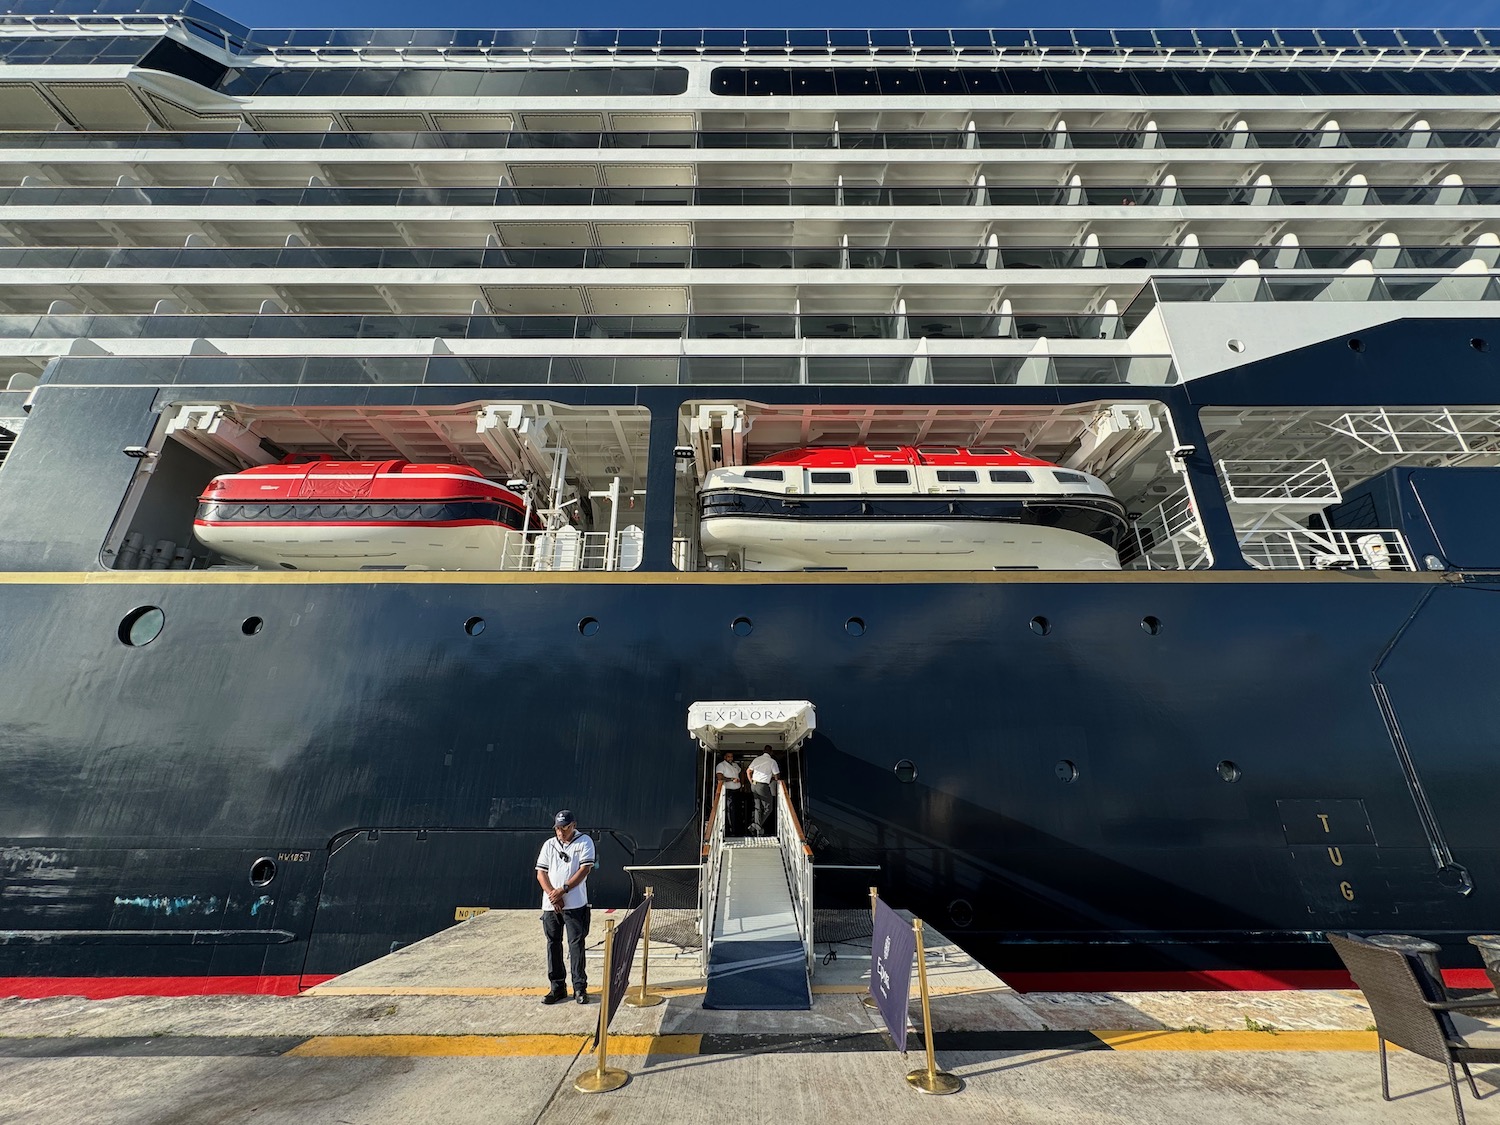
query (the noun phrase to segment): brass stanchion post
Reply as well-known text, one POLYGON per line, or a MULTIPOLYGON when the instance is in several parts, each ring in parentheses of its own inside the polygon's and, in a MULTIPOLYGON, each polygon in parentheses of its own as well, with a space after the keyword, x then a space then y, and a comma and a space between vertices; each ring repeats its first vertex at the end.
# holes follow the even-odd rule
MULTIPOLYGON (((642 939, 642 979, 640 985, 628 991, 624 1001, 628 1005, 635 1007, 650 1007, 660 1005, 664 1000, 663 995, 649 992, 649 969, 651 911, 649 907, 644 920, 642 939)), ((653 903, 654 887, 646 887, 646 902, 653 903)))
POLYGON ((926 1052, 926 1067, 906 1074, 907 1081, 920 1092, 939 1095, 955 1093, 962 1089, 964 1084, 960 1077, 937 1069, 935 1055, 932 1023, 930 1014, 929 991, 925 963, 925 955, 922 920, 916 919, 914 923, 919 980, 926 1052))
POLYGON ((579 1076, 575 1081, 575 1089, 581 1093, 607 1092, 620 1088, 628 1082, 630 1073, 622 1069, 607 1066, 608 1027, 610 1004, 610 982, 614 941, 615 919, 608 919, 605 925, 603 983, 601 991, 599 1024, 597 1036, 597 1059, 595 1069, 579 1076))
MULTIPOLYGON (((878 898, 878 888, 872 886, 869 890, 872 927, 871 971, 873 974, 874 968, 873 928, 878 898)), ((873 995, 867 992, 862 1001, 864 1007, 869 1010, 878 1010, 878 1005, 873 995)))

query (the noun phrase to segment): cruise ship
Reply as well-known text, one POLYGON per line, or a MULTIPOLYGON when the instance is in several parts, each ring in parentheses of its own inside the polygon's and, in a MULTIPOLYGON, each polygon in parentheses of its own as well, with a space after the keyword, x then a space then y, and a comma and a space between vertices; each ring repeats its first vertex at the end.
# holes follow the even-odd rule
POLYGON ((297 991, 488 909, 535 906, 534 856, 557 808, 573 808, 599 847, 595 905, 626 906, 649 870, 698 864, 718 752, 777 746, 811 868, 801 876, 801 940, 815 943, 814 908, 858 905, 873 884, 1019 988, 1269 987, 1341 982, 1324 932, 1397 930, 1437 941, 1447 968, 1478 974, 1467 934, 1500 931, 1500 846, 1493 829, 1500 534, 1500 31, 1483 29, 254 29, 194 2, 15 0, 0 21, 0 995, 297 991))

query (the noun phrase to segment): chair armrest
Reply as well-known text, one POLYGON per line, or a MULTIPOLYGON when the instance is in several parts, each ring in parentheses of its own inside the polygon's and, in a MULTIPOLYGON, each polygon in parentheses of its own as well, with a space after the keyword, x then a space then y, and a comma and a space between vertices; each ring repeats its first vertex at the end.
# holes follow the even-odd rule
POLYGON ((1487 995, 1442 1001, 1426 1001, 1427 1006, 1431 1009, 1437 1011, 1456 1011, 1500 1008, 1500 996, 1492 993, 1487 995))

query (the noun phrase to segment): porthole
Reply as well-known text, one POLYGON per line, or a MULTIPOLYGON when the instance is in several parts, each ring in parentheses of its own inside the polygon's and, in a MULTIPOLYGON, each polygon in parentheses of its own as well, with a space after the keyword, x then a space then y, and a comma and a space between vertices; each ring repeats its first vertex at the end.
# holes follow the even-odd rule
POLYGON ((579 621, 577 628, 581 635, 588 637, 595 635, 599 628, 599 624, 598 620, 592 617, 585 617, 579 621))
POLYGON ((1488 349, 1488 344, 1486 339, 1477 337, 1469 339, 1469 346, 1474 350, 1478 352, 1486 352, 1488 349))
POLYGON ((1062 783, 1071 783, 1077 780, 1079 773, 1078 766, 1071 760, 1064 759, 1058 761, 1054 768, 1055 775, 1062 783))
POLYGON ((260 857, 252 863, 249 873, 249 880, 252 886, 263 887, 271 883, 277 875, 277 868, 275 863, 270 857, 260 857))
POLYGON ((244 636, 253 636, 257 634, 262 630, 264 623, 262 618, 257 616, 253 616, 245 618, 241 625, 241 631, 244 636))
POLYGON ((909 759, 902 759, 895 764, 894 771, 898 781, 908 784, 914 782, 917 776, 917 769, 914 763, 909 759))
POLYGON ((467 619, 464 624, 464 630, 467 635, 472 636, 478 636, 485 630, 486 622, 482 617, 474 616, 467 619))
POLYGON ((1242 771, 1235 762, 1226 759, 1217 763, 1216 770, 1219 778, 1226 783, 1232 783, 1238 781, 1242 775, 1242 771))
POLYGON ((744 616, 735 618, 731 625, 731 629, 735 635, 742 637, 749 636, 753 630, 753 622, 748 618, 744 616))
POLYGON ((1243 340, 1239 339, 1231 339, 1227 341, 1227 346, 1230 351, 1238 354, 1245 351, 1246 346, 1243 340))
POLYGON ((1148 615, 1141 620, 1141 627, 1147 634, 1155 636, 1161 632, 1161 622, 1157 617, 1148 615))
POLYGON ((1357 353, 1363 352, 1365 347, 1364 342, 1359 338, 1356 337, 1347 339, 1347 345, 1350 350, 1357 353))
POLYGON ((1051 624, 1047 618, 1042 616, 1036 616, 1031 619, 1029 625, 1032 632, 1040 636, 1045 636, 1050 632, 1051 624))
POLYGON ((866 629, 866 625, 863 619, 859 617, 850 617, 845 624, 845 629, 848 634, 856 637, 864 635, 866 629))
POLYGON ((133 610, 122 619, 117 631, 118 639, 124 644, 131 647, 139 647, 149 644, 159 636, 164 626, 165 618, 162 609, 152 606, 144 606, 133 610))
POLYGON ((974 912, 972 904, 967 899, 955 899, 949 904, 948 911, 950 921, 956 928, 966 928, 973 924, 974 918, 974 912))

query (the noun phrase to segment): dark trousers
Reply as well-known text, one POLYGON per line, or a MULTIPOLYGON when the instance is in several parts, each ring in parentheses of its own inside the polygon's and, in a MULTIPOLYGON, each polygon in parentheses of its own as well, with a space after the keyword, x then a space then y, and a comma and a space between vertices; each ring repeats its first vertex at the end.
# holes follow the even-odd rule
POLYGON ((725 813, 725 830, 727 836, 742 836, 746 834, 747 793, 743 787, 737 790, 723 790, 723 796, 726 802, 725 813))
POLYGON ((560 911, 542 911, 542 926, 547 943, 548 977, 553 991, 566 991, 566 980, 562 951, 562 938, 566 930, 569 963, 575 993, 586 991, 587 985, 584 946, 590 927, 590 906, 560 911))
POLYGON ((767 836, 775 833, 775 822, 776 800, 774 787, 771 783, 753 782, 751 786, 754 798, 754 827, 756 835, 767 836))

